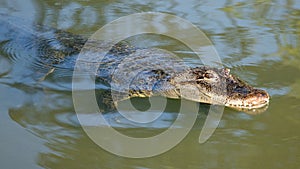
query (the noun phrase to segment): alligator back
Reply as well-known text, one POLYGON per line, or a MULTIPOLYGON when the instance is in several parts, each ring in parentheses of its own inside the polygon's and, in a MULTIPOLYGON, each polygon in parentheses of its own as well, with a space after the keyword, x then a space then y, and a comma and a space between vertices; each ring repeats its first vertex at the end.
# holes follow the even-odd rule
MULTIPOLYGON (((86 45, 87 39, 81 36, 72 34, 64 31, 51 28, 46 26, 42 26, 22 19, 4 14, 0 14, 1 18, 0 33, 0 46, 13 61, 21 62, 29 67, 33 68, 31 75, 37 79, 41 78, 51 72, 53 68, 69 69, 73 69, 78 55, 85 44, 85 49, 91 44, 90 52, 97 56, 105 50, 110 51, 101 60, 97 60, 99 67, 96 73, 97 78, 105 81, 122 91, 128 92, 128 84, 134 90, 149 90, 153 88, 154 83, 157 83, 157 78, 161 78, 162 73, 169 76, 180 70, 186 69, 186 65, 177 57, 173 54, 165 50, 154 48, 147 48, 141 49, 131 46, 125 42, 121 42, 115 45, 110 49, 106 48, 111 42, 89 41, 86 45)), ((90 59, 86 57, 87 61, 90 59)))
POLYGON ((73 68, 76 56, 84 44, 86 39, 80 36, 69 33, 48 27, 29 22, 28 20, 4 14, 0 14, 0 47, 4 55, 14 62, 14 68, 11 74, 12 77, 21 76, 24 82, 24 77, 32 78, 36 81, 41 79, 52 71, 56 67, 67 69, 71 69, 73 68))

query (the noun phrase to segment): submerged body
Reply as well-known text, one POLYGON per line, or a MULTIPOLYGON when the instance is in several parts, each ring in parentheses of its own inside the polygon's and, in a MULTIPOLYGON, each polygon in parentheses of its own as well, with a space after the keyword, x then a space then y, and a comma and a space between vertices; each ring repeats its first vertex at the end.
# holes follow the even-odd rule
MULTIPOLYGON (((101 79, 109 84, 113 92, 114 100, 122 100, 134 97, 149 97, 159 95, 171 98, 182 98, 198 102, 202 102, 212 104, 219 104, 238 109, 255 109, 265 107, 269 102, 269 96, 266 91, 252 87, 230 73, 230 70, 226 68, 214 68, 205 66, 201 66, 193 68, 189 67, 181 60, 171 53, 164 50, 153 48, 148 48, 142 49, 133 47, 124 43, 118 43, 112 47, 109 51, 97 64, 99 68, 96 73, 96 78, 101 79)), ((20 23, 15 23, 14 18, 8 17, 5 20, 3 16, 0 27, 1 32, 6 34, 4 39, 0 39, 0 47, 5 49, 2 51, 12 52, 12 50, 27 50, 35 54, 39 58, 45 69, 51 70, 57 66, 64 66, 71 69, 74 65, 74 59, 80 52, 84 45, 90 45, 91 52, 96 56, 109 46, 107 42, 97 42, 89 41, 81 36, 75 35, 62 31, 41 26, 37 27, 20 23), (23 43, 28 45, 21 45, 23 43)))

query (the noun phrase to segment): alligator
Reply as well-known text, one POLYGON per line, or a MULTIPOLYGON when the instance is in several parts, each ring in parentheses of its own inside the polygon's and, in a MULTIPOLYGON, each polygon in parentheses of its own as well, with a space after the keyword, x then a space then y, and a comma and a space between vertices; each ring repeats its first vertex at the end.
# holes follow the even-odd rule
MULTIPOLYGON (((206 66, 190 67, 185 65, 183 61, 171 53, 161 49, 155 48, 137 48, 123 41, 115 44, 101 60, 97 60, 99 67, 95 73, 96 79, 106 83, 116 92, 113 96, 115 100, 119 101, 134 97, 148 97, 160 95, 166 97, 176 99, 182 99, 205 103, 222 105, 236 109, 249 111, 267 107, 269 100, 269 94, 264 90, 253 87, 231 73, 229 68, 217 68, 206 66)), ((103 52, 98 50, 108 47, 109 42, 97 42, 89 41, 82 36, 44 26, 34 26, 23 23, 16 23, 15 18, 7 17, 2 16, 0 29, 3 35, 0 41, 0 46, 3 51, 11 51, 12 46, 18 48, 14 50, 31 50, 39 57, 41 62, 45 65, 44 68, 53 70, 56 67, 70 61, 70 58, 76 58, 84 46, 88 46, 92 53, 103 52), (28 44, 23 46, 22 43, 28 44)))

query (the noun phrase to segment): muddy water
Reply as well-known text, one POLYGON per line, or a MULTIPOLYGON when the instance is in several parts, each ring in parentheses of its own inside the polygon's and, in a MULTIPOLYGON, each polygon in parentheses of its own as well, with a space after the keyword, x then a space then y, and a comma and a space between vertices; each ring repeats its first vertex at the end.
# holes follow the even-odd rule
MULTIPOLYGON (((300 78, 299 74, 300 66, 299 46, 300 30, 300 3, 296 1, 199 1, 195 0, 183 1, 175 0, 158 2, 134 0, 126 3, 119 1, 24 1, 20 0, 14 1, 2 0, 0 4, 0 12, 16 16, 30 25, 38 24, 60 29, 88 37, 102 26, 120 17, 139 12, 152 11, 169 13, 183 18, 191 22, 204 31, 214 44, 221 58, 223 65, 230 68, 233 73, 253 85, 266 90, 270 93, 271 97, 270 105, 266 111, 257 115, 252 115, 226 108, 218 127, 209 140, 201 145, 198 141, 200 132, 207 116, 209 105, 201 105, 194 126, 184 140, 168 152, 151 158, 139 159, 124 158, 112 154, 102 149, 91 140, 84 131, 77 119, 72 100, 72 93, 70 89, 72 77, 72 72, 63 65, 37 84, 32 75, 43 73, 39 68, 44 68, 31 56, 35 54, 21 50, 8 50, 1 43, 0 55, 0 168, 183 168, 243 168, 247 169, 256 168, 300 168, 300 137, 298 129, 300 125, 300 85, 300 78)), ((136 127, 113 112, 105 115, 111 124, 121 132, 138 137, 149 137, 165 131, 177 117, 180 102, 175 100, 168 100, 168 106, 162 116, 153 123, 136 127)), ((178 42, 157 36, 141 36, 133 39, 134 44, 142 46, 161 47, 179 55, 184 60, 193 66, 199 64, 199 60, 183 48, 179 47, 178 42)), ((142 99, 132 99, 133 103, 137 109, 147 111, 149 104, 148 100, 142 99)), ((21 41, 21 47, 31 41, 21 41)), ((1 42, 6 37, 0 37, 1 42)))

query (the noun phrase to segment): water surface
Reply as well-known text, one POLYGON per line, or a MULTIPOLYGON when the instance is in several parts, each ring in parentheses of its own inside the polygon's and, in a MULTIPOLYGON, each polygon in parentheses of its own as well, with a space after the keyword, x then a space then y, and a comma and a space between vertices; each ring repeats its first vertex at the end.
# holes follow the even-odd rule
MULTIPOLYGON (((70 85, 72 72, 63 66, 47 76, 47 78, 37 83, 32 75, 45 72, 36 71, 41 67, 36 60, 31 58, 32 54, 21 51, 9 52, 0 47, 0 164, 1 168, 182 168, 242 168, 246 169, 255 168, 300 168, 300 136, 298 130, 300 126, 300 85, 299 71, 300 67, 299 45, 300 37, 300 4, 297 0, 281 1, 225 1, 202 1, 194 0, 182 1, 178 0, 162 1, 155 1, 134 0, 129 2, 115 1, 66 1, 24 1, 20 0, 14 1, 2 0, 0 4, 0 12, 15 16, 30 25, 45 25, 88 37, 102 26, 120 17, 139 12, 152 11, 169 13, 188 20, 204 31, 214 44, 221 58, 223 65, 230 68, 232 72, 252 85, 267 90, 271 96, 269 108, 263 113, 256 115, 252 115, 226 108, 218 128, 209 140, 203 144, 198 144, 198 139, 201 129, 206 118, 209 105, 201 105, 195 125, 185 139, 173 149, 159 156, 143 159, 131 159, 119 157, 109 153, 97 146, 85 133, 78 122, 73 106, 70 85)), ((177 109, 179 102, 175 100, 168 100, 169 105, 161 119, 151 124, 136 128, 113 113, 107 115, 107 119, 122 132, 139 137, 155 135, 165 130, 177 116, 177 109)), ((177 41, 155 36, 141 36, 132 39, 138 45, 164 48, 177 54, 191 65, 198 65, 200 61, 184 49, 178 46, 177 41)), ((147 110, 147 100, 139 99, 132 99, 140 110, 147 110)), ((21 46, 31 42, 22 41, 21 46)))

